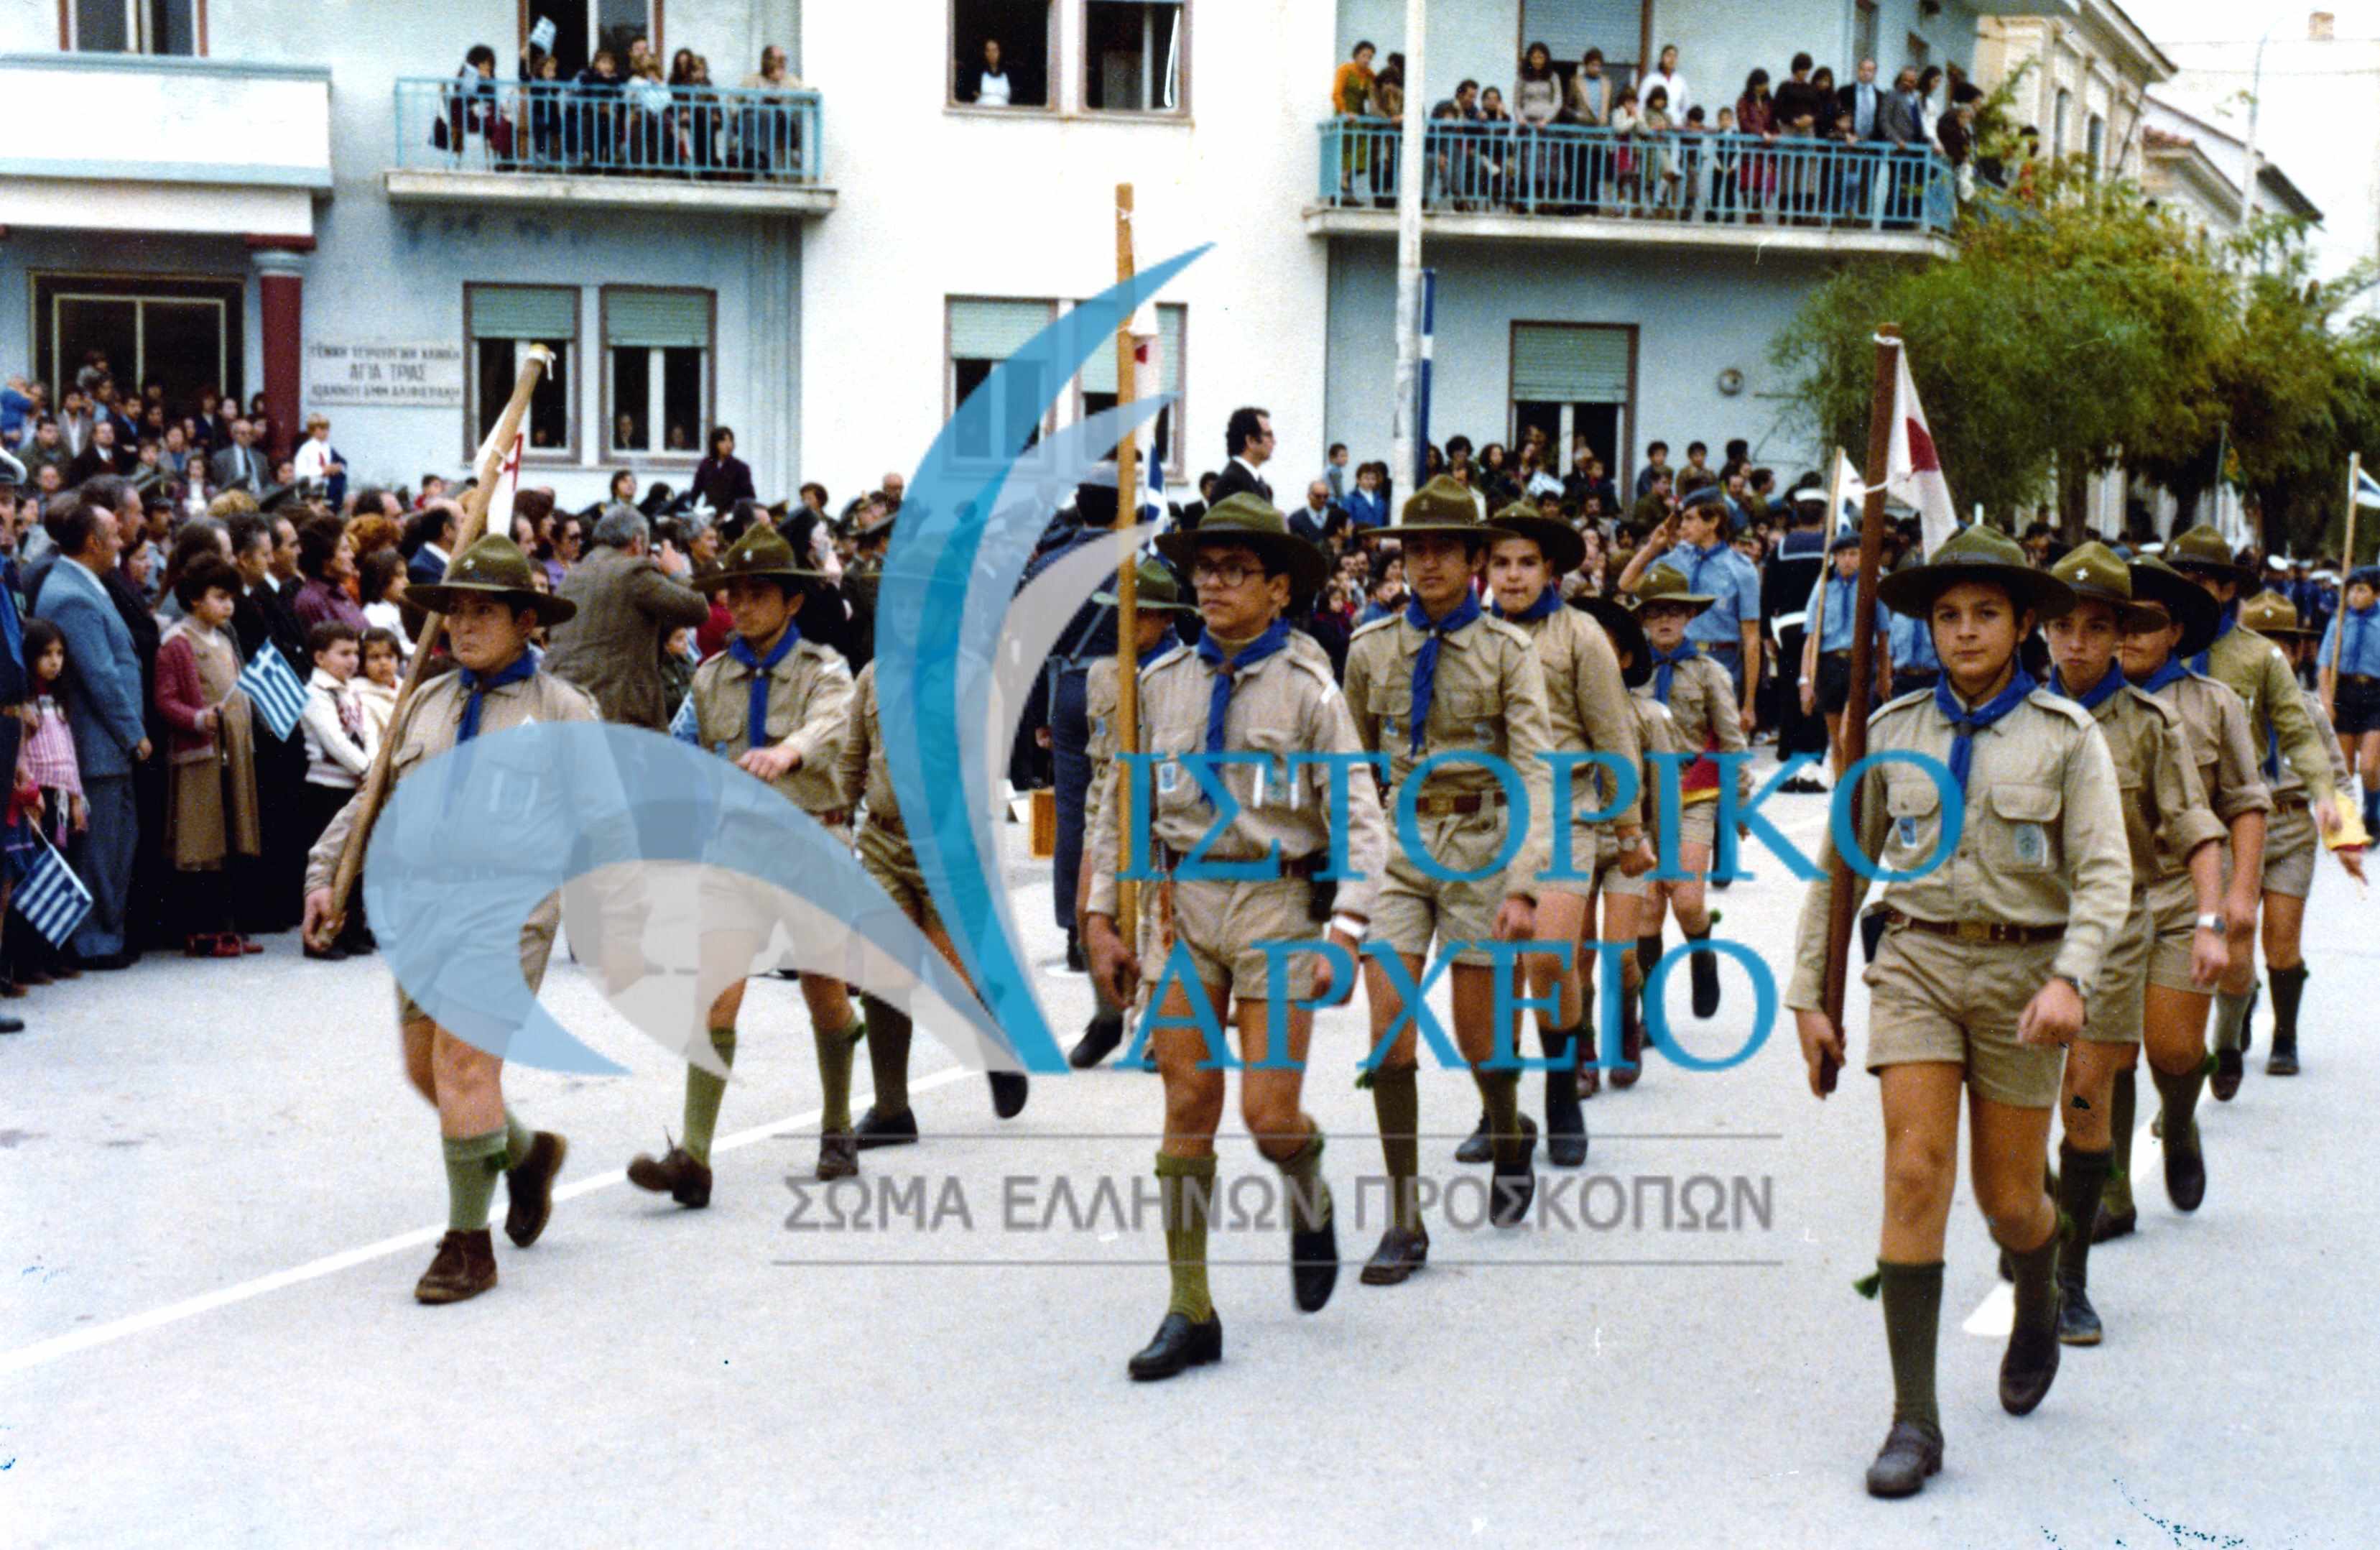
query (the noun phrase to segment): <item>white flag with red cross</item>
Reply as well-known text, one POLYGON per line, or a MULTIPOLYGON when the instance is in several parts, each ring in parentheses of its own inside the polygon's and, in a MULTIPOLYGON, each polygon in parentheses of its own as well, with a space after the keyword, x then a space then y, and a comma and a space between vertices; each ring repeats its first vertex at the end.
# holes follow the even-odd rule
POLYGON ((1924 551, 1929 555, 1959 529, 1956 509, 1908 362, 1906 347, 1895 351, 1897 365, 1894 410, 1887 479, 1888 492, 1920 513, 1924 551))

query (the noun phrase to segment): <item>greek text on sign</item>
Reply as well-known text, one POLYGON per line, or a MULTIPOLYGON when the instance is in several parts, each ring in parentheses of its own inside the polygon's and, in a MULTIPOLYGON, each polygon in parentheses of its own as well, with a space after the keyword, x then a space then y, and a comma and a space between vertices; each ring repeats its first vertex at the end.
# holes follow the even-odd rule
POLYGON ((408 407, 460 409, 464 401, 464 353, 460 344, 442 341, 350 343, 309 341, 306 346, 307 378, 305 395, 306 409, 408 407))

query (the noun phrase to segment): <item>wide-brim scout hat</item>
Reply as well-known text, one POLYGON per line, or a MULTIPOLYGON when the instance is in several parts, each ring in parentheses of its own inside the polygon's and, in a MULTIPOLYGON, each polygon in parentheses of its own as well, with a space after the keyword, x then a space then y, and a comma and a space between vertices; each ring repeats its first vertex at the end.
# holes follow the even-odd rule
POLYGON ((1648 641, 1641 624, 1627 608, 1614 598, 1590 597, 1575 604, 1604 628, 1616 652, 1628 655, 1630 664, 1621 669, 1624 686, 1633 689, 1649 681, 1654 671, 1648 641))
POLYGON ((1693 592, 1687 576, 1674 567, 1663 563, 1651 566, 1639 577, 1633 589, 1634 607, 1640 611, 1657 605, 1677 605, 1689 607, 1697 615, 1713 605, 1716 596, 1693 592))
POLYGON ((791 544, 772 527, 761 522, 753 526, 721 556, 719 569, 710 580, 710 584, 722 587, 737 579, 767 580, 791 583, 823 582, 829 580, 824 573, 798 566, 791 544))
MULTIPOLYGON (((1171 569, 1158 560, 1143 556, 1135 567, 1135 607, 1137 612, 1196 615, 1198 611, 1195 604, 1184 601, 1179 584, 1171 569)), ((1120 598, 1111 590, 1093 593, 1093 601, 1108 606, 1117 606, 1120 598)))
POLYGON ((2022 545, 2003 533, 1979 524, 1963 528, 1948 539, 1921 565, 1904 568, 1881 580, 1877 595, 1888 609, 1911 617, 1926 618, 1938 593, 1963 582, 1984 582, 2003 586, 2020 609, 2034 612, 2038 623, 2070 612, 2075 597, 2067 583, 2046 571, 2031 568, 2022 545))
POLYGON ((1846 531, 1837 535, 1830 543, 1827 552, 1829 557, 1847 549, 1857 550, 1863 545, 1862 534, 1856 531, 1846 531))
POLYGON ((1518 536, 1536 543, 1554 576, 1565 575, 1576 569, 1585 556, 1585 538, 1567 522, 1541 515, 1535 506, 1515 501, 1496 513, 1492 525, 1502 531, 1490 537, 1518 536))
POLYGON ((1418 536, 1441 535, 1477 540, 1491 544, 1496 538, 1512 535, 1512 531, 1482 518, 1482 506, 1468 488, 1446 474, 1434 477, 1403 502, 1397 523, 1375 530, 1375 535, 1402 540, 1418 536))
POLYGON ((2301 626, 2297 609, 2288 599, 2268 592, 2260 593, 2242 604, 2238 616, 2241 627, 2269 638, 2308 640, 2315 639, 2321 632, 2301 626))
POLYGON ((2183 631, 2175 654, 2192 656, 2210 645, 2220 628, 2220 606, 2209 592, 2160 558, 2152 556, 2133 561, 2130 567, 2135 603, 2160 604, 2170 619, 2180 623, 2183 631))
POLYGON ((431 613, 450 613, 455 602, 466 596, 498 597, 516 606, 531 608, 544 625, 558 625, 576 616, 577 604, 536 589, 528 558, 508 536, 492 533, 481 537, 451 560, 440 583, 409 586, 406 598, 431 613))
POLYGON ((2213 525, 2201 523, 2173 539, 2165 552, 2165 562, 2180 572, 2206 575, 2248 585, 2255 580, 2254 570, 2238 564, 2230 544, 2213 525))
POLYGON ((1197 548, 1219 543, 1244 543, 1288 572, 1293 596, 1311 597, 1327 580, 1330 564, 1319 548, 1291 532, 1281 513, 1251 491, 1231 495, 1207 511, 1195 531, 1165 533, 1155 540, 1161 554, 1184 574, 1190 572, 1197 548))
POLYGON ((2135 600, 2131 569, 2124 561, 2104 543, 2091 541, 2070 551, 2049 567, 2049 574, 2065 582, 2077 600, 2104 601, 2114 608, 2119 629, 2129 632, 2155 627, 2158 616, 2155 610, 2145 608, 2135 600))

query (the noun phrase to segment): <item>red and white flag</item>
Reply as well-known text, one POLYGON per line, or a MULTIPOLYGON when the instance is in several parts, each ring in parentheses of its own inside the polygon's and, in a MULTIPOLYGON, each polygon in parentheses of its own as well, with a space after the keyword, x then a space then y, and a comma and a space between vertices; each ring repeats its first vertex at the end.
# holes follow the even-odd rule
POLYGON ((1959 524, 1954 505, 1908 363, 1905 347, 1895 350, 1897 367, 1894 410, 1887 480, 1888 493, 1920 512, 1924 551, 1929 555, 1957 531, 1959 524))

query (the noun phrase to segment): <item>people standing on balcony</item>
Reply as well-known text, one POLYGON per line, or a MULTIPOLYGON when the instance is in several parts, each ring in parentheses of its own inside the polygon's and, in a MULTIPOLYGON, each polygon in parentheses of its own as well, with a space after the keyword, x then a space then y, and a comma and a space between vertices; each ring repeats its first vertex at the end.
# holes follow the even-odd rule
MULTIPOLYGON (((747 99, 740 139, 747 170, 760 174, 798 165, 800 144, 794 106, 756 97, 747 99)), ((741 84, 747 92, 783 96, 803 90, 803 82, 789 70, 786 50, 774 44, 763 48, 759 71, 746 77, 741 84)), ((1004 76, 1000 83, 1005 91, 1004 76)))
POLYGON ((719 512, 730 511, 736 501, 757 498, 749 466, 735 457, 735 436, 731 428, 722 425, 713 427, 708 442, 710 453, 697 468, 692 487, 698 502, 719 512))
POLYGON ((1889 141, 1888 199, 1885 214, 1887 226, 1912 226, 1917 214, 1915 193, 1923 168, 1922 156, 1929 147, 1921 122, 1922 100, 1916 69, 1905 66, 1898 74, 1879 116, 1880 138, 1889 141))
POLYGON ((959 102, 983 107, 1008 107, 1014 102, 1013 84, 1003 67, 1002 46, 997 39, 986 39, 983 43, 979 62, 962 67, 954 94, 959 102))
POLYGON ((1798 220, 1815 200, 1815 177, 1810 164, 1811 140, 1815 134, 1820 107, 1819 93, 1812 79, 1813 58, 1806 53, 1798 53, 1792 60, 1787 79, 1776 87, 1773 107, 1777 135, 1788 142, 1778 171, 1776 202, 1780 220, 1789 223, 1798 220))
POLYGON ((1477 120, 1482 128, 1477 141, 1487 198, 1491 205, 1505 206, 1518 203, 1511 140, 1514 125, 1500 87, 1484 87, 1479 96, 1477 120))
MULTIPOLYGON (((1565 95, 1564 121, 1586 129, 1601 129, 1608 125, 1610 110, 1610 83, 1606 75, 1602 51, 1588 47, 1570 79, 1565 95)), ((1596 213, 1608 170, 1608 151, 1598 137, 1590 135, 1577 152, 1577 163, 1571 174, 1571 186, 1578 190, 1586 213, 1596 213)))
POLYGON ((1356 187, 1368 168, 1367 152, 1372 139, 1354 125, 1371 112, 1371 96, 1377 79, 1371 67, 1377 50, 1370 41, 1358 41, 1348 61, 1342 62, 1334 72, 1330 96, 1332 111, 1346 125, 1341 159, 1339 197, 1342 203, 1353 202, 1356 197, 1356 187))
POLYGON ((1513 92, 1513 116, 1519 127, 1516 132, 1518 190, 1531 201, 1553 197, 1557 181, 1554 167, 1555 149, 1541 133, 1559 120, 1563 109, 1563 87, 1552 66, 1550 52, 1542 42, 1532 42, 1524 50, 1513 92))
POLYGON ((1645 201, 1655 211, 1673 213, 1680 197, 1681 176, 1670 142, 1678 127, 1670 113, 1667 92, 1659 86, 1650 86, 1645 92, 1637 130, 1644 144, 1642 177, 1645 201))
POLYGON ((483 43, 472 45, 455 74, 456 84, 443 91, 440 116, 431 128, 433 147, 452 153, 459 163, 475 158, 483 164, 492 157, 502 159, 510 155, 510 129, 503 116, 494 81, 497 61, 493 48, 483 43))
POLYGON ((614 54, 610 49, 599 49, 586 68, 574 79, 577 90, 569 94, 565 129, 569 159, 577 170, 601 169, 613 164, 618 134, 622 84, 614 54))
POLYGON ((1679 51, 1675 43, 1663 46, 1658 57, 1658 67, 1646 75, 1640 85, 1647 102, 1653 91, 1658 89, 1666 93, 1669 113, 1680 119, 1691 104, 1686 79, 1678 71, 1679 51))
POLYGON ((1638 175, 1638 135, 1640 121, 1637 94, 1633 88, 1622 86, 1614 101, 1609 125, 1614 144, 1612 165, 1613 180, 1617 192, 1613 214, 1627 214, 1635 207, 1643 186, 1638 175))

